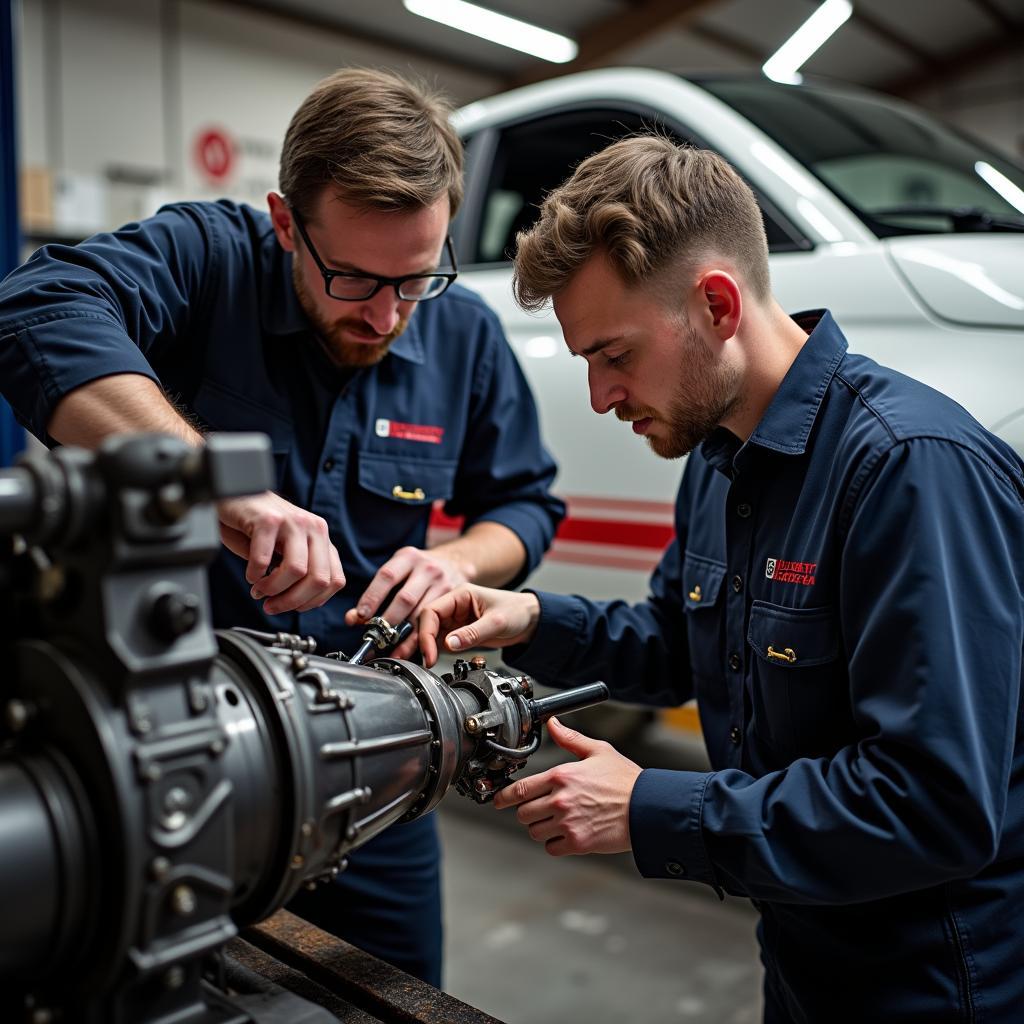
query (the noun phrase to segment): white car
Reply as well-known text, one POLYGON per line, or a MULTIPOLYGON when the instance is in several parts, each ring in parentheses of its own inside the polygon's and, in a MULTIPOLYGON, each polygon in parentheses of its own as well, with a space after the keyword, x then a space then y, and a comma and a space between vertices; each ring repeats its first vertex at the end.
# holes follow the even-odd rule
POLYGON ((516 232, 533 221, 543 194, 563 181, 579 161, 620 136, 654 125, 725 156, 752 186, 762 205, 770 245, 773 291, 787 310, 830 307, 853 348, 950 394, 996 433, 1024 452, 1024 171, 910 106, 865 91, 829 86, 781 86, 760 77, 688 80, 662 71, 614 69, 569 76, 471 104, 460 111, 455 122, 467 146, 467 197, 452 229, 464 281, 497 310, 539 402, 543 433, 561 468, 557 488, 569 505, 569 517, 532 584, 557 591, 638 599, 646 594, 648 576, 672 534, 672 509, 682 463, 659 460, 624 424, 590 410, 584 363, 569 357, 553 314, 524 314, 512 300, 510 255, 516 232))

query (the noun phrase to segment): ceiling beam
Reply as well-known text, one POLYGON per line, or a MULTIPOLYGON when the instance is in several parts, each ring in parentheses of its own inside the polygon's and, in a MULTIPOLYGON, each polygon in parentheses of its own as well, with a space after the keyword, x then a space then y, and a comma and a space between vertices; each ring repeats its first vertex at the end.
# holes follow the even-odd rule
POLYGON ((1021 25, 1017 22, 992 0, 970 0, 973 4, 981 9, 1002 29, 1009 32, 1020 31, 1021 25))
POLYGON ((686 30, 688 34, 752 63, 756 67, 760 67, 765 61, 769 54, 741 39, 716 27, 704 24, 696 23, 687 26, 686 30))
POLYGON ((866 11, 859 5, 854 4, 851 20, 861 26, 871 34, 907 55, 920 67, 934 73, 940 70, 943 62, 933 53, 921 47, 911 39, 890 27, 866 11))
POLYGON ((977 43, 971 44, 943 58, 939 72, 918 73, 889 81, 878 86, 881 90, 898 96, 909 97, 925 88, 947 82, 956 77, 987 66, 1005 57, 1024 56, 1024 28, 1019 27, 1009 33, 1001 33, 977 43))
POLYGON ((514 80, 513 85, 522 85, 612 63, 617 54, 658 32, 684 25, 720 0, 642 0, 623 11, 607 17, 584 29, 578 40, 579 52, 573 61, 559 65, 538 61, 514 80))
POLYGON ((290 8, 283 10, 271 0, 207 0, 207 2, 235 8, 251 13, 255 12, 263 16, 291 26, 296 25, 344 37, 349 40, 389 49, 399 56, 413 60, 424 60, 459 70, 479 74, 493 80, 498 88, 502 83, 502 77, 496 74, 493 66, 463 58, 456 60, 423 46, 418 46, 336 20, 332 18, 290 8))

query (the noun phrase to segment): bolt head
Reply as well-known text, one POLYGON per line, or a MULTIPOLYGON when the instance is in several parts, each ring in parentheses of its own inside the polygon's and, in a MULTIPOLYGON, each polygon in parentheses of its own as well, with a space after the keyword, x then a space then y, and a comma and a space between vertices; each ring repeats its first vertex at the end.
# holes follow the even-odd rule
POLYGON ((5 710, 5 720, 8 728, 12 733, 17 733, 23 730, 31 717, 32 711, 31 707, 24 701, 14 699, 7 702, 5 710))
POLYGON ((163 975, 163 983, 166 988, 170 990, 175 990, 181 988, 184 984, 186 980, 186 973, 184 968, 180 965, 174 965, 163 975))
POLYGON ((195 891, 188 885, 181 884, 175 887, 171 894, 171 906, 174 912, 182 916, 189 916, 196 911, 198 903, 195 891))
POLYGON ((171 868, 171 863, 166 857, 155 857, 150 864, 150 874, 154 881, 161 882, 169 875, 171 868))

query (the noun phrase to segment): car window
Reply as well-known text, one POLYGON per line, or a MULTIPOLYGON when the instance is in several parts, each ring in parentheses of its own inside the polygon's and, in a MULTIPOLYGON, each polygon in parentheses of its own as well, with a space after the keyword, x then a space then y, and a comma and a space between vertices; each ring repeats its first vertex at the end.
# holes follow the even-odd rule
POLYGON ((707 79, 697 83, 740 112, 781 145, 829 187, 880 236, 922 232, 978 230, 1024 226, 1024 171, 980 144, 957 133, 922 112, 877 96, 856 94, 821 86, 788 86, 742 79, 707 79))
MULTIPOLYGON (((536 221, 543 197, 564 181, 582 160, 622 137, 642 131, 659 130, 682 142, 695 142, 654 116, 630 110, 575 108, 507 127, 499 135, 484 196, 481 203, 475 238, 469 247, 468 263, 489 264, 510 261, 514 253, 516 235, 536 221)), ((777 213, 762 201, 770 247, 777 249, 806 248, 807 244, 790 225, 784 225, 777 213)))

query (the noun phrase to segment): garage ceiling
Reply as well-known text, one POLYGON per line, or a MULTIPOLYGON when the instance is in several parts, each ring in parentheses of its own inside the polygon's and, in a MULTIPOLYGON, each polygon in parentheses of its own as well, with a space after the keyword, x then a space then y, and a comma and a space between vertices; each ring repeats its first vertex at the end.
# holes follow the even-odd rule
MULTIPOLYGON (((570 64, 554 65, 413 15, 397 0, 225 0, 405 51, 411 60, 424 57, 483 72, 501 89, 587 68, 608 65, 636 65, 685 72, 756 70, 818 6, 819 0, 561 0, 477 0, 481 5, 569 36, 579 43, 580 56, 570 64)), ((1014 53, 1024 54, 1024 0, 855 0, 853 17, 804 65, 804 73, 856 83, 900 95, 910 95, 1014 53)))

